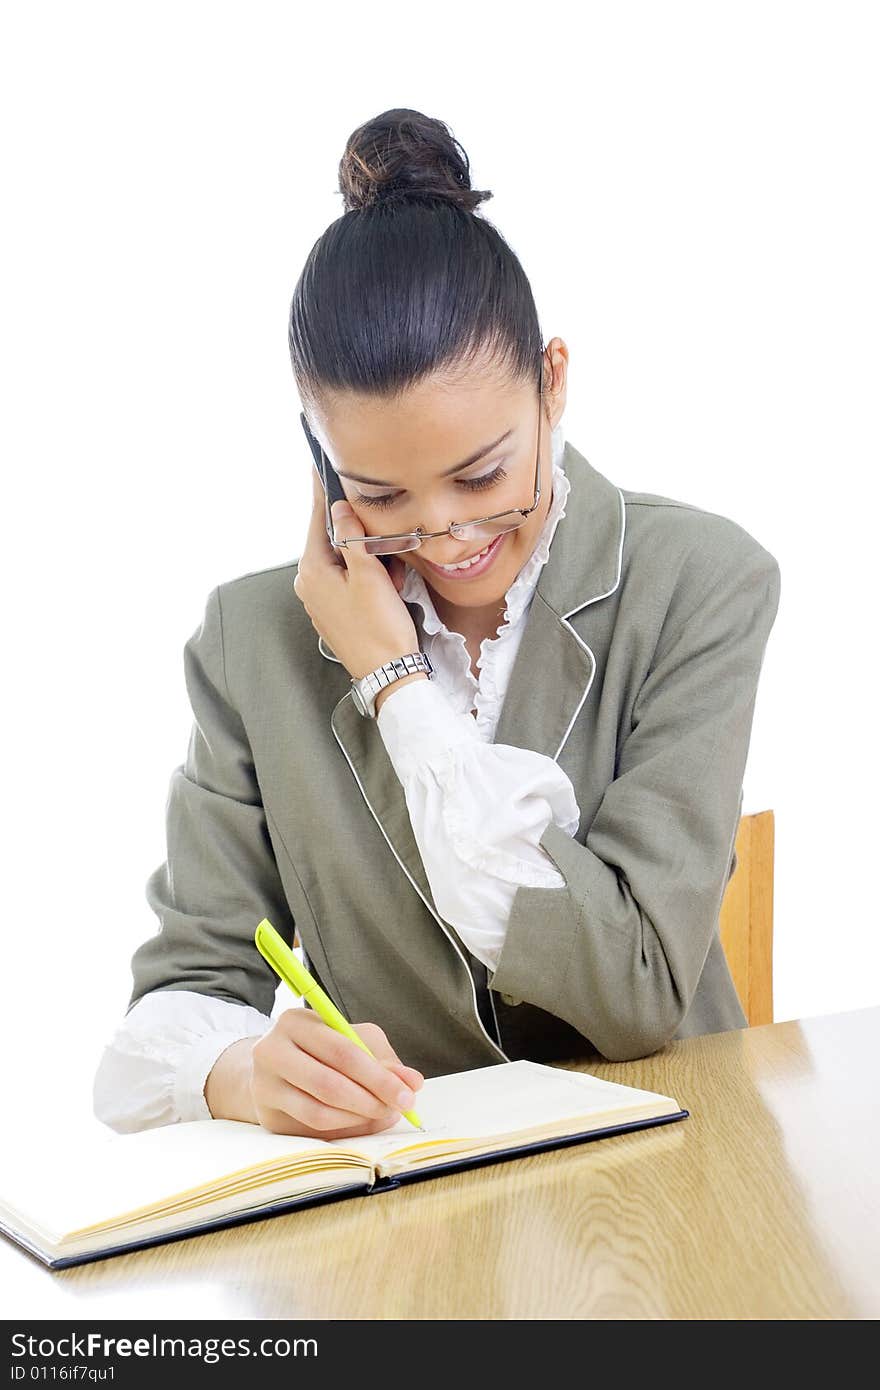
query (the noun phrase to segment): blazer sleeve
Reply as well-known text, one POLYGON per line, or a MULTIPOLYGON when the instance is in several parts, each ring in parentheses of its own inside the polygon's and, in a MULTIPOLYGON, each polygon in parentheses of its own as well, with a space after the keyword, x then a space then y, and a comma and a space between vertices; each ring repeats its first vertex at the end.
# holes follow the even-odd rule
POLYGON ((650 1054, 672 1039, 689 1010, 717 924, 740 814, 742 789, 760 670, 780 597, 780 571, 774 556, 753 542, 726 556, 687 619, 661 632, 651 667, 634 703, 630 729, 619 751, 617 769, 582 844, 551 822, 539 841, 566 879, 565 892, 519 886, 496 970, 489 981, 492 990, 535 1004, 572 1024, 609 1060, 626 1060, 650 1054))
POLYGON ((184 675, 194 718, 185 762, 173 770, 166 805, 167 859, 150 875, 146 887, 146 899, 159 920, 159 931, 137 949, 131 961, 133 984, 128 1010, 150 990, 187 990, 250 1006, 269 1016, 274 1003, 277 978, 254 944, 254 928, 265 915, 289 944, 294 944, 294 921, 278 871, 249 744, 241 717, 232 704, 226 682, 220 592, 216 587, 208 597, 202 622, 184 646, 184 675))

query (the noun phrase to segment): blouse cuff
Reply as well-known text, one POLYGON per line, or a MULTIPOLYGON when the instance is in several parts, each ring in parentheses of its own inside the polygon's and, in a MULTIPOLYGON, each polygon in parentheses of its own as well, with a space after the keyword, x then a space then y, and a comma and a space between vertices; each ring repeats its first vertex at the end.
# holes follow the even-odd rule
POLYGON ((456 746, 482 742, 473 716, 456 712, 445 692, 431 678, 412 682, 389 694, 383 702, 377 716, 377 725, 398 778, 403 783, 424 763, 456 746))
POLYGON ((184 1052, 174 1074, 173 1087, 174 1106, 181 1122, 213 1119, 204 1095, 204 1089, 211 1070, 222 1054, 230 1046, 244 1037, 254 1036, 252 1028, 245 1032, 211 1033, 188 1046, 184 1052))
POLYGON ((204 1097, 204 1087, 211 1069, 223 1051, 239 1039, 264 1035, 273 1025, 273 1019, 251 1006, 187 990, 159 990, 146 993, 131 1007, 104 1051, 93 1085, 95 1116, 120 1133, 167 1123, 213 1118, 204 1097))
POLYGON ((534 751, 510 745, 488 744, 481 738, 471 715, 456 713, 444 691, 427 680, 404 686, 385 700, 377 718, 389 758, 405 790, 407 803, 426 866, 433 861, 432 847, 426 843, 441 824, 445 840, 460 863, 482 875, 488 874, 505 884, 564 889, 565 881, 537 841, 550 819, 574 837, 579 826, 579 810, 571 781, 555 761, 534 751))

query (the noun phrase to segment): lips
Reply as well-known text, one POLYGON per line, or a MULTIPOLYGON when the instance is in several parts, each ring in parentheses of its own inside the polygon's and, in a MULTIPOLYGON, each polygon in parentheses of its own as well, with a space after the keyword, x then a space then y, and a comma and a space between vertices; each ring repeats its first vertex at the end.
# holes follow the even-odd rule
POLYGON ((458 581, 479 577, 491 567, 506 537, 507 532, 498 537, 491 543, 485 556, 472 564, 462 569, 449 570, 428 560, 425 561, 432 573, 449 580, 458 581))

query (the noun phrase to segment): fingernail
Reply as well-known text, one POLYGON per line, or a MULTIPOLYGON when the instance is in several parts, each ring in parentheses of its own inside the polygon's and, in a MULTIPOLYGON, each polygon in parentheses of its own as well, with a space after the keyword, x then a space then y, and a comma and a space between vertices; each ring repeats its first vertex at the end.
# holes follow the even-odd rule
POLYGON ((409 1108, 414 1102, 414 1094, 408 1090, 402 1090, 397 1093, 396 1099, 396 1103, 400 1109, 405 1110, 409 1108))

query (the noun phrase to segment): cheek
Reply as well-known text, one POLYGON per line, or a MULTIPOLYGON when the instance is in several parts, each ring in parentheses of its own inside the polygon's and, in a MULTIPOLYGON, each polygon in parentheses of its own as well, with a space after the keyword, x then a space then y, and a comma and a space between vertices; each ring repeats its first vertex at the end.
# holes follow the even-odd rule
POLYGON ((509 587, 515 576, 523 567, 534 549, 537 533, 529 534, 529 528, 525 526, 518 529, 507 537, 507 553, 497 577, 502 583, 505 590, 509 587))
POLYGON ((548 509, 541 507, 537 513, 532 515, 527 522, 514 533, 516 545, 512 552, 518 556, 521 564, 525 561, 534 549, 544 525, 548 509))

